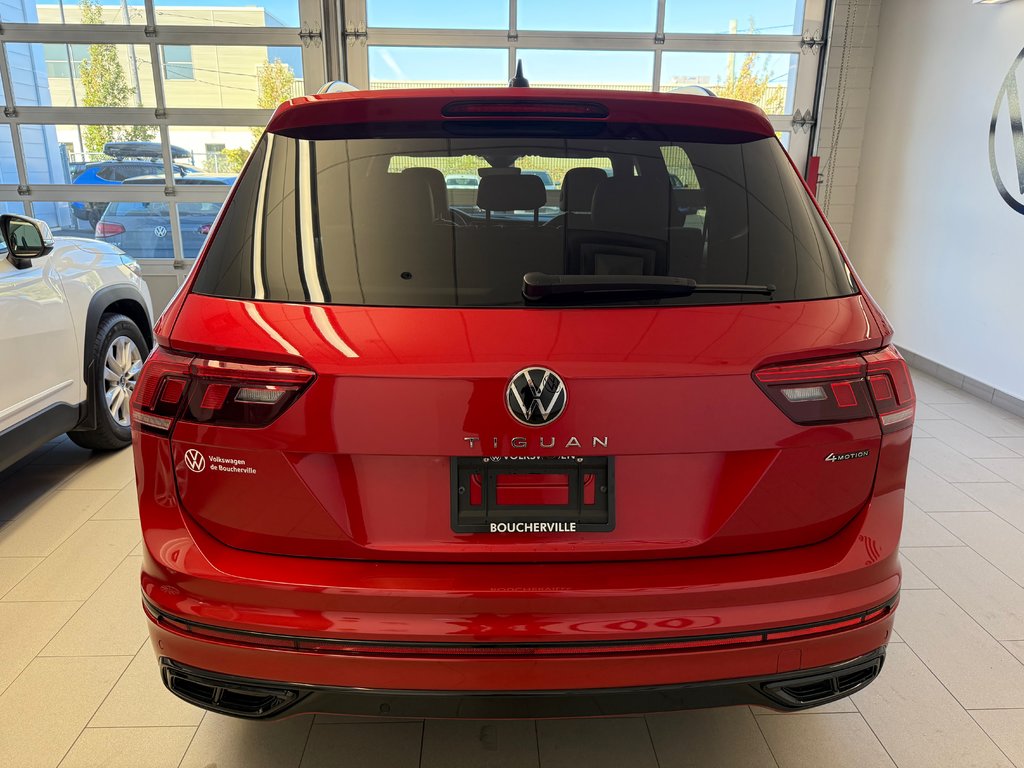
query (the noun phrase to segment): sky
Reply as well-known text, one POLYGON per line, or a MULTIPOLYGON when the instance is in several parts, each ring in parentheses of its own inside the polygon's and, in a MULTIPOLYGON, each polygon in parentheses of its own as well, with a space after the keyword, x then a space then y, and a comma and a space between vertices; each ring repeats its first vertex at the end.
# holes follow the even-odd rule
MULTIPOLYGON (((594 31, 654 32, 656 24, 656 0, 536 0, 517 0, 518 29, 594 31)), ((803 0, 666 0, 666 32, 728 33, 730 19, 737 19, 740 30, 747 30, 752 16, 759 31, 774 34, 793 34, 795 17, 802 16, 803 0)), ((508 26, 508 4, 506 0, 367 0, 368 27, 412 27, 482 29, 502 29, 508 26)))
MULTIPOLYGON (((593 31, 654 32, 657 0, 518 0, 518 29, 593 31)), ((795 19, 803 15, 803 0, 666 0, 666 32, 729 33, 730 20, 736 20, 740 32, 747 30, 752 17, 758 32, 772 34, 793 34, 795 19)), ((508 0, 366 0, 369 27, 458 28, 463 29, 502 29, 508 26, 508 0)), ((287 26, 298 26, 298 0, 155 0, 155 6, 260 6, 287 26)), ((54 5, 60 0, 36 0, 38 5, 54 5)), ((142 7, 142 0, 127 0, 130 7, 142 7)), ((77 5, 76 0, 63 0, 67 4, 77 5)), ((111 4, 112 0, 101 0, 101 4, 111 4)))
MULTIPOLYGON (((505 50, 397 48, 370 47, 370 80, 507 82, 507 55, 505 50)), ((657 0, 517 0, 518 29, 596 31, 655 32, 657 0)), ((757 32, 767 34, 794 34, 794 20, 803 15, 803 0, 666 0, 666 32, 729 33, 730 20, 736 20, 739 31, 749 30, 752 17, 757 32)), ((618 84, 650 83, 653 73, 653 54, 649 52, 591 52, 518 49, 517 54, 524 60, 525 76, 538 82, 564 82, 618 84)), ((506 0, 367 0, 368 27, 390 27, 492 29, 508 28, 508 5, 506 0)), ((726 78, 728 55, 723 53, 664 53, 661 82, 670 83, 673 77, 705 77, 712 85, 726 78)), ((756 66, 767 66, 773 82, 786 84, 795 58, 786 54, 760 56, 756 66)))
MULTIPOLYGON (((371 46, 369 50, 370 80, 466 82, 504 84, 508 78, 508 58, 505 49, 442 49, 371 46)), ((524 64, 524 73, 528 80, 537 83, 628 84, 650 84, 653 76, 653 53, 638 51, 579 51, 533 50, 519 48, 517 54, 524 64)), ((726 80, 729 58, 728 53, 707 53, 664 52, 662 64, 662 84, 670 83, 677 76, 684 78, 704 76, 710 86, 726 80)), ((786 84, 798 57, 790 54, 761 54, 755 62, 756 69, 766 66, 772 83, 786 84)), ((741 52, 736 58, 737 68, 742 58, 741 52)))
MULTIPOLYGON (((502 49, 469 49, 387 48, 372 45, 369 50, 370 80, 385 80, 505 83, 508 77, 507 53, 502 49)), ((519 30, 618 31, 655 33, 657 0, 516 0, 519 30)), ((803 17, 803 0, 667 0, 665 25, 666 33, 728 33, 732 19, 741 33, 749 30, 752 21, 758 34, 794 34, 794 20, 803 17)), ((650 83, 653 73, 652 52, 586 52, 518 49, 527 78, 538 82, 624 84, 650 83)), ((508 0, 366 0, 368 25, 372 27, 507 29, 508 23, 508 0)), ((710 85, 726 79, 728 54, 666 52, 663 57, 662 84, 670 83, 674 77, 704 77, 710 85)), ((155 0, 156 6, 224 6, 247 5, 260 7, 287 26, 299 26, 298 1, 292 0, 155 0)), ((773 83, 786 84, 796 60, 789 54, 761 55, 756 66, 767 66, 773 83)), ((274 52, 299 71, 299 48, 274 52)), ((127 0, 132 7, 143 5, 141 0, 127 0)), ((53 4, 57 0, 36 0, 41 4, 53 4)))

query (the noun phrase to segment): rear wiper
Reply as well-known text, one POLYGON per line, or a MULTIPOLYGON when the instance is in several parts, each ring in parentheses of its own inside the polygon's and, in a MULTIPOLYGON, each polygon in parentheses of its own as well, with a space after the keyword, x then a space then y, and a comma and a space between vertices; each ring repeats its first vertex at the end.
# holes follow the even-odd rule
POLYGON ((527 302, 539 302, 554 298, 582 298, 612 301, 624 299, 678 297, 686 297, 696 293, 733 293, 771 296, 777 290, 774 285, 716 284, 702 284, 688 278, 661 276, 609 275, 555 275, 537 272, 524 274, 522 292, 527 302))

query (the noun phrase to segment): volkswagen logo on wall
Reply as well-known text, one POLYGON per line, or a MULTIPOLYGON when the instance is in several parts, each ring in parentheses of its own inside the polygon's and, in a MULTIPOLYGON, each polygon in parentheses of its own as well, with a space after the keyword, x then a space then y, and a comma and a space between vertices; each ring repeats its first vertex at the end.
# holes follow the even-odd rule
POLYGON ((567 393, 564 383, 558 375, 549 369, 538 367, 532 367, 521 370, 512 377, 507 387, 506 402, 509 413, 520 423, 530 426, 544 426, 556 420, 564 411, 567 401, 567 393))
POLYGON ((1024 214, 1024 127, 1022 123, 1021 84, 1024 80, 1024 49, 1013 63, 1001 87, 995 105, 990 126, 989 147, 991 172, 999 193, 1009 206, 1019 213, 1024 214))
POLYGON ((154 235, 159 238, 164 238, 168 234, 168 230, 165 226, 157 225, 153 230, 154 235))

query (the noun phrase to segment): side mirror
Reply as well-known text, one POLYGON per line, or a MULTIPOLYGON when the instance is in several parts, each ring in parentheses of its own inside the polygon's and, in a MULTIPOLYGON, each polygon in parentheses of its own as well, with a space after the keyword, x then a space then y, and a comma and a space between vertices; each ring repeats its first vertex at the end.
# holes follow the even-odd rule
POLYGON ((49 227, 44 221, 14 214, 0 215, 0 235, 7 246, 8 258, 15 267, 21 269, 29 266, 29 260, 45 256, 53 250, 54 239, 49 227))

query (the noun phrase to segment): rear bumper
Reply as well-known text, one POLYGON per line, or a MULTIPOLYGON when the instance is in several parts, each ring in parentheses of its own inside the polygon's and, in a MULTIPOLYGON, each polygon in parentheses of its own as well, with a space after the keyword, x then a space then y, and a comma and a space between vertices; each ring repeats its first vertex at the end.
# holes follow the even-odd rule
POLYGON ((781 710, 797 710, 818 706, 859 691, 875 679, 884 664, 884 647, 845 663, 799 672, 751 678, 643 687, 503 693, 468 691, 370 690, 354 688, 300 685, 231 676, 189 667, 161 657, 161 673, 165 686, 174 694, 194 705, 220 713, 250 719, 273 719, 306 713, 340 713, 349 715, 406 718, 446 718, 495 719, 587 717, 635 714, 732 705, 759 705, 781 710))
MULTIPOLYGON (((892 600, 901 583, 897 549, 902 519, 902 488, 874 496, 868 506, 838 534, 813 546, 758 554, 657 561, 524 564, 367 562, 297 558, 251 553, 227 547, 210 536, 177 507, 173 476, 157 471, 140 476, 140 507, 145 545, 142 585, 150 616, 223 630, 223 636, 201 635, 163 621, 149 622, 156 656, 222 677, 273 682, 288 689, 419 692, 429 702, 434 693, 513 696, 579 691, 584 700, 595 690, 686 690, 685 700, 714 704, 719 685, 805 675, 870 654, 885 646, 891 635, 892 613, 819 636, 775 636, 763 643, 693 647, 654 647, 667 641, 776 631, 865 614, 892 600), (417 646, 493 647, 499 645, 564 644, 565 654, 434 654, 417 652, 417 646), (243 642, 238 633, 252 633, 268 642, 243 642), (630 645, 613 653, 587 645, 630 645), (311 640, 311 645, 292 644, 288 638, 311 640), (371 653, 359 645, 381 646, 371 653)), ((351 697, 333 705, 311 695, 303 706, 346 707, 351 697)), ((171 467, 168 456, 147 461, 148 466, 171 467)))

